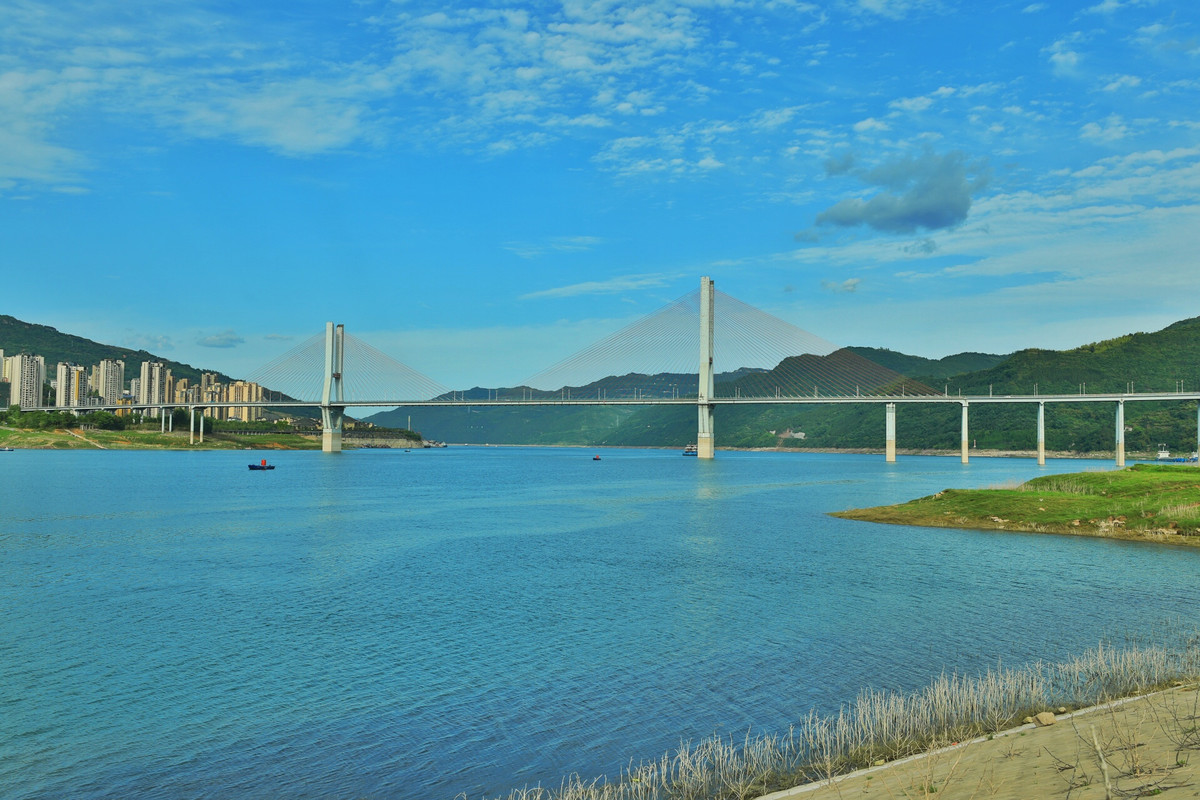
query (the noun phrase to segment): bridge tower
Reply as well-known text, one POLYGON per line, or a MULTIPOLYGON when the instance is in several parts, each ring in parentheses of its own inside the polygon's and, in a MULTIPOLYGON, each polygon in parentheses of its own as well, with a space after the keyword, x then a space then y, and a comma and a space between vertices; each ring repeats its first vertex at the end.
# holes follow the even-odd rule
POLYGON ((324 382, 321 405, 323 429, 322 434, 322 452, 340 452, 342 448, 342 433, 345 407, 342 381, 344 329, 344 325, 327 322, 326 331, 324 382))
POLYGON ((714 457, 714 436, 713 431, 714 409, 710 401, 714 394, 714 284, 711 278, 702 276, 700 295, 700 349, 698 410, 697 457, 710 459, 714 457))

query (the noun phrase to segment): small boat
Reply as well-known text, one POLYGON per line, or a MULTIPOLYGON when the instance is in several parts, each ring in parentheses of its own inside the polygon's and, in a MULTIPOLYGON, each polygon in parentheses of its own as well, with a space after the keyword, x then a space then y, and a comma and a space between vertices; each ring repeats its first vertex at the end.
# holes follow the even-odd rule
POLYGON ((255 471, 266 470, 271 470, 275 469, 275 465, 269 465, 265 459, 262 459, 259 464, 249 464, 248 466, 249 470, 255 471))
POLYGON ((6 446, 0 446, 0 451, 7 452, 13 452, 14 448, 6 446))
POLYGON ((592 460, 594 461, 598 461, 602 459, 601 458, 599 455, 594 455, 592 460))
POLYGON ((698 456, 697 445, 693 444, 687 444, 682 452, 682 455, 687 456, 698 456))

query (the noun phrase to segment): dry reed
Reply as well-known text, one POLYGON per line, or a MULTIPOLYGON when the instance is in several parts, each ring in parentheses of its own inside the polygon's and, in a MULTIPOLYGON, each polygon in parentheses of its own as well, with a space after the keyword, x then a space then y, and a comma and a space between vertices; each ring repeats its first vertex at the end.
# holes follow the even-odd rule
POLYGON ((615 777, 585 780, 576 775, 564 779, 557 790, 529 786, 509 792, 505 800, 745 800, 803 783, 826 779, 855 769, 924 751, 940 743, 966 740, 1010 727, 1038 711, 1061 706, 1082 707, 1200 676, 1200 639, 1194 634, 1170 637, 1180 643, 1170 647, 1134 643, 1120 648, 1103 644, 1071 660, 1055 664, 1035 663, 1022 669, 998 667, 978 676, 942 675, 913 694, 867 689, 832 716, 811 712, 785 733, 744 737, 743 741, 717 736, 682 744, 677 750, 654 761, 632 764, 615 777))

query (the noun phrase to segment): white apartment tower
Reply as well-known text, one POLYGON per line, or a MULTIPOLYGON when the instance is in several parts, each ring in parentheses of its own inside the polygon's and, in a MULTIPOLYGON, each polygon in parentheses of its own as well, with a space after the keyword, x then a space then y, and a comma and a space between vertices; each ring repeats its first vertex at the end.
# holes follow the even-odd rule
POLYGON ((10 404, 19 405, 23 408, 38 408, 42 406, 42 391, 46 378, 45 360, 42 356, 20 354, 5 359, 5 371, 8 375, 11 387, 10 404))
POLYGON ((102 399, 104 405, 116 405, 121 398, 124 386, 124 362, 120 360, 104 359, 99 364, 96 370, 95 388, 102 399))
MULTIPOLYGON (((161 362, 147 362, 142 362, 141 369, 137 402, 144 404, 156 404, 168 402, 167 387, 170 381, 170 370, 161 362)), ((150 416, 159 416, 159 409, 150 410, 150 416)))
POLYGON ((56 407, 68 407, 85 405, 88 393, 88 381, 86 369, 81 366, 60 362, 56 366, 56 407))

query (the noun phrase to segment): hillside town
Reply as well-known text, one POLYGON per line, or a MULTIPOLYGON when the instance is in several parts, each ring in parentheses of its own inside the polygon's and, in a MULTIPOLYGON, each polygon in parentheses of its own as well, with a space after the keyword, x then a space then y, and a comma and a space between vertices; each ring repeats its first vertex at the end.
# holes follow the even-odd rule
MULTIPOLYGON (((0 349, 0 408, 18 405, 23 409, 48 408, 72 409, 105 408, 119 415, 131 414, 135 407, 162 404, 209 406, 208 416, 221 420, 258 421, 264 418, 263 408, 250 405, 240 406, 235 404, 263 402, 265 389, 260 384, 240 380, 224 383, 216 373, 202 373, 199 383, 173 376, 170 368, 160 361, 142 361, 138 375, 125 382, 125 362, 106 358, 89 367, 63 362, 55 364, 53 378, 48 375, 45 359, 40 355, 25 353, 8 356, 0 349)), ((159 417, 160 409, 150 407, 145 414, 152 417, 159 417)))

